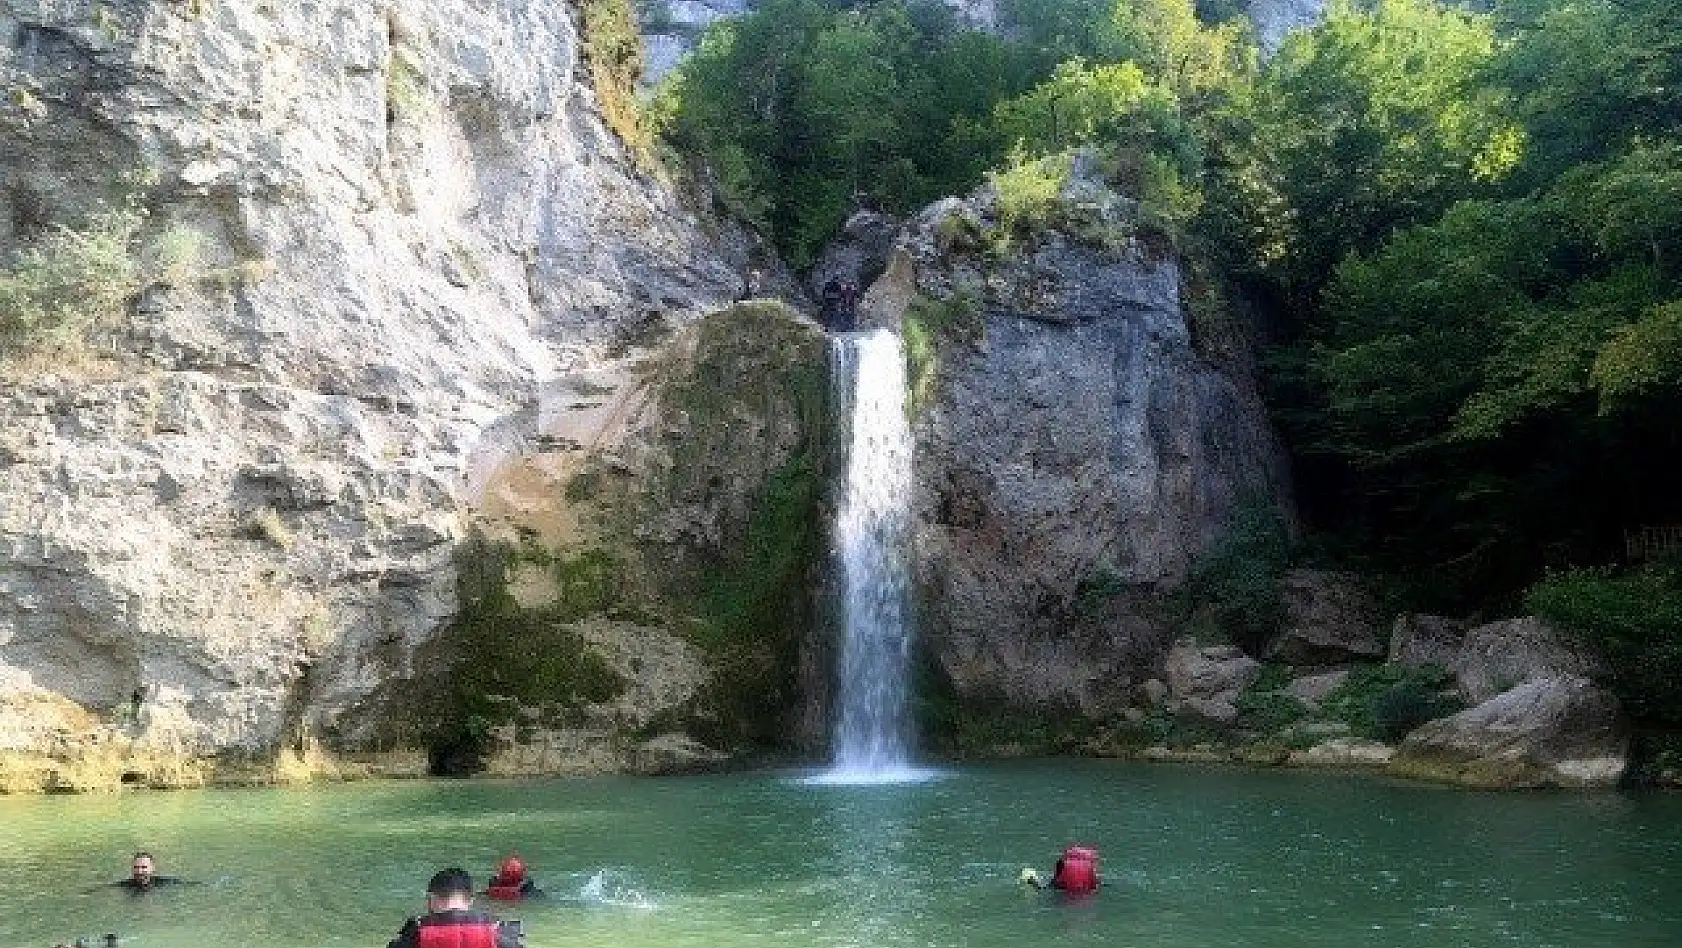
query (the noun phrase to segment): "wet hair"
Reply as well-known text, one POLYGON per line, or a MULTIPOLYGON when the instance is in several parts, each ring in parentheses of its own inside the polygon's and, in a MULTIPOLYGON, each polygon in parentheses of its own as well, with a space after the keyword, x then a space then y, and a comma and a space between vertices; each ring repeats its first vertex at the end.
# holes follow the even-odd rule
POLYGON ((441 870, 432 877, 427 886, 427 894, 436 896, 463 895, 472 896, 473 886, 470 874, 464 869, 453 867, 441 870))
POLYGON ((130 861, 142 859, 142 858, 155 861, 151 853, 144 851, 136 851, 130 861))

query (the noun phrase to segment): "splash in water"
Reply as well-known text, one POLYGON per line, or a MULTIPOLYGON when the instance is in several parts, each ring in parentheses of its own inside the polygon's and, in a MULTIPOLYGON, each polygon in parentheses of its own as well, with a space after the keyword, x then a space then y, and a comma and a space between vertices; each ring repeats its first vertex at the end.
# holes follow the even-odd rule
POLYGON ((656 908, 655 902, 642 891, 632 885, 618 873, 606 869, 595 872, 579 889, 575 898, 583 904, 644 909, 656 908))

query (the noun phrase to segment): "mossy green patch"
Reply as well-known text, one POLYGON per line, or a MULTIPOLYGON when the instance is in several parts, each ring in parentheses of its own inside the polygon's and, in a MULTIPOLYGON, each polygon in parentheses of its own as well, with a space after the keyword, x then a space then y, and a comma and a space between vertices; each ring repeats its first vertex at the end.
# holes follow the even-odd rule
POLYGON ((589 68, 598 103, 607 124, 620 138, 635 161, 646 169, 654 164, 654 139, 637 93, 644 66, 641 36, 632 0, 584 0, 581 4, 584 56, 589 68))
POLYGON ((433 770, 441 774, 477 771, 490 748, 491 729, 508 724, 529 728, 528 711, 551 721, 587 705, 613 700, 623 692, 626 683, 579 635, 572 622, 602 612, 617 601, 623 588, 623 565, 609 552, 595 549, 572 557, 552 557, 534 550, 475 537, 458 553, 459 614, 421 656, 435 670, 416 691, 420 713, 429 718, 421 730, 431 753, 433 770), (555 601, 538 607, 523 607, 508 590, 510 573, 524 562, 550 569, 558 591, 555 601))
POLYGON ((673 462, 662 483, 644 500, 647 512, 677 504, 707 504, 726 491, 746 516, 724 517, 722 542, 677 565, 678 596, 692 620, 677 631, 706 653, 715 677, 704 698, 711 727, 702 738, 733 746, 774 746, 783 740, 783 724, 796 699, 795 676, 800 641, 811 625, 814 567, 824 550, 823 485, 829 426, 827 374, 823 336, 781 304, 758 302, 739 305, 708 318, 700 327, 693 364, 666 388, 660 411, 681 434, 670 444, 673 462))
POLYGON ((1355 736, 1387 741, 1396 741, 1408 731, 1429 720, 1458 712, 1464 706, 1447 692, 1453 681, 1449 673, 1437 665, 1414 667, 1395 663, 1357 668, 1321 704, 1321 716, 1347 724, 1355 736))
POLYGON ((908 388, 907 411, 914 420, 937 398, 941 363, 941 353, 950 346, 977 346, 985 339, 985 324, 979 303, 973 295, 960 291, 945 299, 938 299, 920 294, 911 299, 903 321, 903 333, 906 351, 908 388))

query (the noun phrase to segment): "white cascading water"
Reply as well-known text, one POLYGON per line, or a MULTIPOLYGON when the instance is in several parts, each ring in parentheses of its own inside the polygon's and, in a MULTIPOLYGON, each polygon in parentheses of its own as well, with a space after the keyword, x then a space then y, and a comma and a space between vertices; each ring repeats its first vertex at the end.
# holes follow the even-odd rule
POLYGON ((851 437, 846 466, 846 481, 835 524, 836 562, 839 573, 843 632, 833 744, 833 767, 822 780, 837 783, 894 782, 918 777, 909 762, 908 677, 911 644, 908 590, 908 543, 910 535, 912 480, 912 443, 906 411, 906 375, 903 347, 897 334, 880 329, 836 337, 832 342, 837 402, 851 407, 851 437))

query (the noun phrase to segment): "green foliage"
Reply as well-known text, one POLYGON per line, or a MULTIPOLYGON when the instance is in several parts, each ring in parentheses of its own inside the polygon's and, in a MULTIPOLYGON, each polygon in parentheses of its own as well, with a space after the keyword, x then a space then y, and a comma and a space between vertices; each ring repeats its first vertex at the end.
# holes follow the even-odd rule
POLYGON ((1240 693, 1235 705, 1239 713, 1239 722, 1242 727, 1266 734, 1278 733, 1306 716, 1308 710, 1294 695, 1278 690, 1265 690, 1253 687, 1240 693))
POLYGON ((1076 615, 1089 619, 1101 616, 1109 603, 1127 591, 1127 583, 1110 568, 1099 566, 1083 578, 1076 586, 1074 606, 1076 615))
POLYGON ((1369 11, 1347 3, 1334 5, 1320 28, 1293 33, 1261 72, 1252 91, 1236 96, 1222 117, 1219 234, 1245 234, 1247 247, 1235 255, 1267 274, 1297 300, 1310 305, 1324 277, 1347 252, 1372 249, 1396 227, 1429 221, 1455 200, 1477 194, 1481 182, 1508 172, 1515 136, 1500 93, 1477 85, 1495 53, 1494 31, 1488 19, 1428 0, 1380 0, 1369 11))
POLYGON ((1294 450, 1309 511, 1369 566, 1393 570, 1443 592, 1449 608, 1508 607, 1547 565, 1606 562, 1621 554, 1623 530, 1682 519, 1682 497, 1671 486, 1682 448, 1682 118, 1672 91, 1682 75, 1682 7, 1656 0, 1503 0, 1492 17, 1408 1, 1334 13, 1324 28, 1296 36, 1214 123, 1212 205, 1198 227, 1261 278, 1285 344, 1269 356, 1270 396, 1294 450))
POLYGON ((636 11, 631 0, 582 0, 581 7, 584 56, 604 119, 637 161, 646 167, 652 165, 654 137, 638 97, 638 87, 643 71, 641 38, 636 11))
POLYGON ((1249 650, 1260 652, 1277 632, 1285 614, 1278 581, 1291 561, 1292 542, 1288 526, 1280 512, 1267 501, 1253 500, 1237 506, 1227 532, 1196 562, 1183 592, 1192 611, 1209 614, 1218 630, 1229 640, 1249 650))
POLYGON ((1059 66, 1051 78, 1019 96, 998 104, 995 118, 1001 134, 1035 154, 1052 154, 1073 146, 1119 142, 1124 137, 1149 139, 1159 126, 1169 126, 1177 122, 1177 104, 1171 92, 1151 82, 1143 70, 1133 62, 1089 67, 1082 60, 1073 60, 1059 66))
POLYGON ((10 272, 0 272, 0 351, 28 346, 62 344, 80 335, 87 328, 114 320, 123 314, 128 300, 144 286, 142 266, 138 260, 138 237, 146 215, 137 203, 130 202, 119 208, 98 211, 79 227, 56 225, 18 254, 10 272))
POLYGON ((1359 667, 1321 703, 1321 716, 1346 723, 1355 736, 1391 742, 1398 740, 1409 731, 1430 720, 1458 712, 1463 707, 1458 700, 1443 693, 1452 686, 1452 676, 1440 666, 1417 667, 1395 664, 1359 667))
POLYGON ((933 0, 899 0, 848 7, 816 0, 768 0, 752 15, 714 25, 689 60, 660 90, 657 111, 666 138, 707 177, 728 208, 766 231, 793 264, 804 266, 845 217, 857 196, 902 213, 946 193, 968 190, 1005 150, 990 122, 995 104, 1026 89, 1051 67, 1037 67, 1025 49, 995 36, 963 30, 945 8, 933 0))
POLYGON ((1006 235, 1027 236, 1049 227, 1057 220, 1062 201, 1062 193, 1070 178, 1072 155, 1066 154, 1031 159, 1019 153, 1014 155, 1007 166, 989 175, 990 182, 997 197, 1000 229, 1006 235))
POLYGON ((1682 121, 1675 90, 1682 87, 1682 6, 1668 0, 1499 0, 1496 7, 1509 39, 1492 65, 1494 85, 1512 92, 1516 114, 1528 133, 1525 178, 1540 185, 1580 165, 1625 152, 1636 138, 1673 137, 1682 121))
POLYGON ((1073 59, 1117 61, 1136 54, 1137 48, 1122 32, 1113 14, 1117 4, 1114 0, 999 0, 1000 18, 1047 69, 1073 59))
POLYGON ((1674 725, 1682 722, 1682 566, 1662 563, 1620 574, 1604 568, 1575 570, 1551 574, 1530 589, 1525 604, 1596 654, 1608 670, 1608 682, 1635 718, 1674 725))

